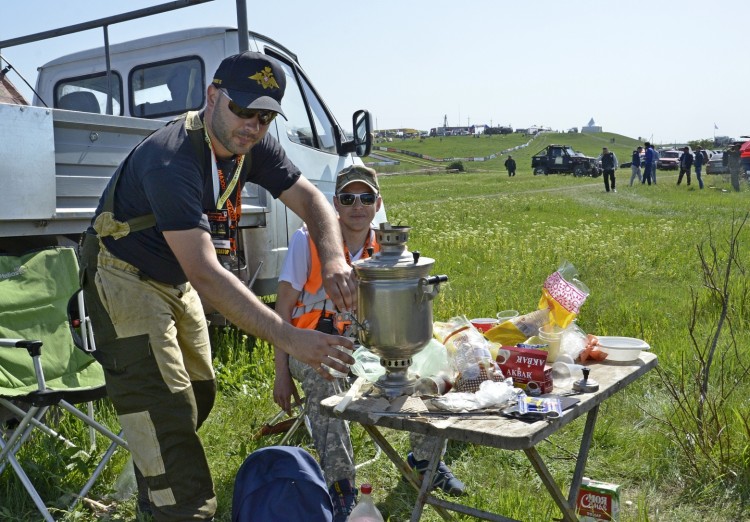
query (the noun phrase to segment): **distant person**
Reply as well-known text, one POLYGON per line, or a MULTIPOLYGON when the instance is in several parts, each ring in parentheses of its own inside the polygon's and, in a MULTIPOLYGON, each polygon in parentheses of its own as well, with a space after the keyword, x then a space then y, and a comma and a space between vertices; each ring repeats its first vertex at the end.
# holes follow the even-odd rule
POLYGON ((742 171, 741 152, 741 143, 735 143, 724 152, 723 158, 723 162, 729 171, 731 183, 734 191, 740 191, 740 179, 743 173, 742 171))
POLYGON ((694 157, 694 163, 695 175, 697 180, 699 184, 699 188, 702 189, 704 188, 704 184, 701 175, 702 171, 702 167, 707 161, 707 152, 703 151, 701 146, 696 146, 696 151, 694 157))
POLYGON ((656 172, 657 174, 657 165, 658 161, 660 158, 660 154, 658 150, 652 144, 653 156, 653 162, 651 176, 653 184, 657 184, 656 172))
POLYGON ((634 181, 637 176, 638 181, 642 183, 641 168, 641 153, 643 149, 641 146, 638 146, 636 150, 632 154, 631 170, 632 172, 630 180, 630 186, 633 186, 634 181))
POLYGON ((607 147, 603 147, 602 153, 598 158, 601 162, 603 173, 605 190, 608 194, 611 185, 612 192, 616 193, 616 185, 615 172, 619 165, 617 158, 614 152, 609 151, 607 147))
POLYGON ((691 182, 691 170, 693 163, 693 156, 690 152, 689 146, 682 148, 683 152, 680 156, 679 161, 679 174, 677 182, 678 187, 680 185, 684 175, 686 174, 687 178, 687 185, 690 186, 691 182))
POLYGON ((511 155, 508 155, 508 157, 504 163, 505 167, 508 172, 509 177, 512 177, 516 175, 516 162, 512 157, 511 155))
POLYGON ((654 170, 655 172, 654 150, 650 142, 644 142, 645 149, 644 168, 642 184, 648 183, 648 185, 651 185, 652 177, 654 170))

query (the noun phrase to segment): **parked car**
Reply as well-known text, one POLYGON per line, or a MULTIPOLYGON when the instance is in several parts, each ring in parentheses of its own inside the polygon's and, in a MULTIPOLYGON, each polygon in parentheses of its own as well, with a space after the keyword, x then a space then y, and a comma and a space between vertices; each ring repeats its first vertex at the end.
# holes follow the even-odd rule
POLYGON ((665 151, 661 151, 659 159, 657 161, 657 170, 677 170, 679 167, 679 159, 683 151, 675 150, 667 150, 665 151))
POLYGON ((713 154, 710 158, 709 162, 706 168, 706 174, 719 174, 728 173, 728 166, 724 165, 723 160, 723 152, 719 151, 713 154))
MULTIPOLYGON (((750 141, 745 141, 740 147, 740 155, 741 169, 741 173, 745 175, 746 179, 750 179, 750 141)), ((747 138, 747 136, 743 136, 743 138, 747 138)))
POLYGON ((532 168, 534 175, 546 175, 550 173, 555 173, 572 174, 576 177, 587 176, 597 177, 601 174, 601 170, 597 163, 596 159, 587 156, 579 152, 566 145, 550 145, 540 151, 532 157, 532 168))

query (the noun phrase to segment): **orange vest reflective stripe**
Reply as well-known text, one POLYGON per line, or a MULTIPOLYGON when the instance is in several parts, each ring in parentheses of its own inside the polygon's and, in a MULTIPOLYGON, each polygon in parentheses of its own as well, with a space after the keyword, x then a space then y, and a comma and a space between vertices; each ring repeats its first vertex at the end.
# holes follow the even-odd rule
MULTIPOLYGON (((311 263, 308 278, 303 287, 292 313, 291 323, 298 328, 315 329, 323 313, 327 316, 332 316, 336 313, 334 304, 328 297, 323 286, 322 277, 322 268, 316 246, 308 234, 308 241, 311 263)), ((377 243, 374 230, 370 230, 370 237, 368 243, 373 249, 373 254, 381 249, 377 243)), ((369 256, 368 252, 363 252, 360 258, 363 259, 369 256)))

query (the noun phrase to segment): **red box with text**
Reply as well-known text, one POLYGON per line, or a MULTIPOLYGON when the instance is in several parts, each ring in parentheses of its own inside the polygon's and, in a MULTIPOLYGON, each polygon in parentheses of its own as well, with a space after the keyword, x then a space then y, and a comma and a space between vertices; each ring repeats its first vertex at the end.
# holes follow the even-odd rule
POLYGON ((528 395, 537 395, 552 392, 553 387, 552 370, 546 363, 548 354, 546 350, 531 348, 524 348, 512 346, 502 346, 498 351, 497 360, 505 378, 513 378, 514 386, 525 390, 528 395))
POLYGON ((584 478, 579 491, 576 506, 576 511, 581 522, 615 522, 619 520, 620 502, 619 485, 603 482, 596 481, 584 478))

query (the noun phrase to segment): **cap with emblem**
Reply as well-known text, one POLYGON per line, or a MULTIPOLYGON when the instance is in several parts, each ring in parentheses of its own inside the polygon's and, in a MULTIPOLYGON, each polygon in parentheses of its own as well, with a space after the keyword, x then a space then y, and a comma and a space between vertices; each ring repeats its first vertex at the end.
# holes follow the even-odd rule
POLYGON ((361 182, 366 184, 373 189, 376 194, 379 193, 379 184, 378 184, 376 171, 368 167, 357 165, 352 165, 339 172, 336 182, 336 194, 340 193, 348 185, 355 182, 361 182))
POLYGON ((234 103, 249 109, 259 109, 275 111, 285 117, 280 105, 285 89, 286 79, 284 71, 278 61, 263 54, 249 51, 243 53, 230 56, 223 60, 216 71, 212 84, 218 88, 225 89, 234 103))

